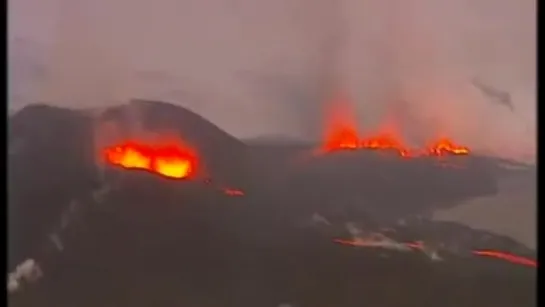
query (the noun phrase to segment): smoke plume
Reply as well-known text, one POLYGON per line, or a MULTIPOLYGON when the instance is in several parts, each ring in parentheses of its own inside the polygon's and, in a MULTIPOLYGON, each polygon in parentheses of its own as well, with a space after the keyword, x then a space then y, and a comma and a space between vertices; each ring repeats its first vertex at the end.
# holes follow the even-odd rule
POLYGON ((178 1, 80 0, 49 0, 58 12, 50 16, 58 25, 49 37, 52 46, 48 62, 48 77, 36 99, 71 107, 90 107, 105 106, 134 97, 169 100, 193 109, 236 136, 245 137, 268 134, 280 134, 316 139, 321 135, 323 106, 335 91, 345 93, 354 104, 359 125, 364 130, 373 130, 401 104, 405 105, 399 119, 403 131, 423 138, 443 134, 456 139, 481 152, 521 160, 532 160, 535 156, 535 33, 535 0, 460 0, 397 0, 391 1, 361 0, 251 0, 178 1), (471 83, 475 78, 510 95, 514 112, 489 102, 471 83))

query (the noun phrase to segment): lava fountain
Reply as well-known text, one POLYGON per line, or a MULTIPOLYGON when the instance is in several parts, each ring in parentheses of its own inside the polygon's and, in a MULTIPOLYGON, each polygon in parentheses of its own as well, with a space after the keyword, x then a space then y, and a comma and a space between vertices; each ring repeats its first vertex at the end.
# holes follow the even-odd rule
POLYGON ((184 146, 179 142, 167 142, 162 144, 156 145, 147 144, 143 142, 133 141, 126 141, 116 145, 105 148, 103 152, 104 157, 107 163, 126 169, 139 170, 143 170, 169 178, 174 179, 187 179, 195 175, 198 165, 198 157, 192 150, 184 146))

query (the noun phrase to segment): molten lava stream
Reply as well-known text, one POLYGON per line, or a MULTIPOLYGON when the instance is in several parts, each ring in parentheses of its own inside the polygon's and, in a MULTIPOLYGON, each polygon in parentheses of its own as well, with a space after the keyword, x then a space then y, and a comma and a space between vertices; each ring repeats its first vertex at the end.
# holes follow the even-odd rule
POLYGON ((442 138, 432 142, 425 148, 410 148, 398 137, 394 134, 383 133, 360 139, 355 130, 347 126, 345 127, 340 127, 328 134, 324 144, 324 151, 328 152, 346 150, 372 150, 382 152, 394 152, 402 157, 407 158, 422 156, 435 156, 439 157, 450 156, 465 156, 470 154, 469 148, 464 146, 459 145, 447 138, 442 138))
POLYGON ((339 150, 354 150, 360 148, 359 139, 357 133, 353 128, 349 127, 341 127, 329 133, 325 142, 324 147, 325 151, 327 152, 339 150))
POLYGON ((492 257, 507 261, 518 264, 523 265, 534 267, 537 267, 538 265, 536 260, 531 259, 523 257, 502 252, 489 250, 477 250, 472 252, 475 255, 488 257, 492 257))
POLYGON ((428 154, 432 155, 441 156, 449 154, 452 155, 468 155, 470 152, 469 148, 455 144, 454 142, 447 138, 441 138, 430 144, 427 149, 428 154))
POLYGON ((106 148, 105 153, 106 161, 112 164, 121 166, 128 169, 149 169, 151 166, 151 159, 148 153, 145 153, 145 148, 138 146, 135 144, 124 144, 126 145, 117 146, 110 148, 106 148))
MULTIPOLYGON (((495 258, 517 264, 532 267, 537 267, 538 265, 537 261, 532 259, 499 251, 489 250, 473 250, 472 254, 477 256, 490 257, 495 258)), ((347 245, 357 247, 370 247, 377 246, 372 241, 368 242, 363 241, 339 239, 334 239, 333 242, 338 243, 343 245, 347 245)), ((415 241, 417 242, 399 243, 404 245, 413 249, 420 250, 424 248, 424 243, 421 241, 415 241)))
POLYGON ((153 160, 152 169, 157 173, 167 177, 181 179, 188 177, 192 173, 194 165, 195 165, 193 157, 186 152, 184 152, 178 148, 174 147, 168 148, 161 148, 157 149, 156 153, 153 160))
POLYGON ((431 142, 424 148, 409 148, 405 142, 399 126, 395 118, 391 116, 385 118, 375 134, 362 139, 358 132, 356 119, 352 103, 344 93, 338 92, 334 98, 327 106, 325 114, 324 131, 321 152, 325 152, 342 151, 364 149, 385 152, 395 152, 400 156, 405 158, 421 156, 467 155, 471 152, 467 147, 458 145, 448 138, 443 137, 431 142))
POLYGON ((328 152, 342 150, 354 150, 360 148, 359 138, 356 119, 354 117, 354 111, 351 103, 345 95, 341 93, 336 93, 336 95, 332 101, 327 105, 325 116, 323 142, 323 151, 328 152))
POLYGON ((144 170, 170 178, 177 179, 185 179, 190 177, 196 171, 197 163, 197 158, 190 150, 179 145, 153 146, 131 141, 115 146, 109 147, 104 150, 104 155, 105 159, 108 163, 128 169, 133 169, 144 170))
POLYGON ((374 150, 393 151, 397 153, 403 157, 410 157, 414 155, 411 150, 400 141, 399 138, 392 134, 378 134, 380 135, 370 137, 361 141, 360 144, 361 148, 374 150))

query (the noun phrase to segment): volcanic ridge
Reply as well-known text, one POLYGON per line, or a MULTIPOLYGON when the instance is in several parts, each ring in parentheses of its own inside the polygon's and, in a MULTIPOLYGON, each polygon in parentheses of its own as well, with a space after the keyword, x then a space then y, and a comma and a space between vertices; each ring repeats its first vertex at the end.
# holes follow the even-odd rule
POLYGON ((329 125, 322 144, 240 141, 188 109, 162 102, 135 100, 97 113, 59 108, 46 105, 30 105, 10 116, 8 131, 9 272, 15 272, 28 259, 40 267, 40 280, 34 282, 23 274, 10 274, 10 306, 94 306, 103 305, 132 306, 307 306, 535 306, 536 252, 510 238, 450 222, 430 221, 432 211, 453 207, 465 200, 497 194, 500 178, 533 171, 531 167, 473 154, 471 149, 442 136, 419 149, 408 148, 391 134, 359 137, 349 125, 335 124, 329 125))

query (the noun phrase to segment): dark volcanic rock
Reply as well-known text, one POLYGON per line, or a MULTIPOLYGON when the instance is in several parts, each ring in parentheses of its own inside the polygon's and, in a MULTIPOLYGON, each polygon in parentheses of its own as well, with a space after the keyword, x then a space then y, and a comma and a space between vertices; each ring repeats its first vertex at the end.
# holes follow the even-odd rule
POLYGON ((98 185, 98 180, 94 165, 91 119, 75 111, 42 105, 35 105, 24 108, 9 119, 8 134, 9 149, 8 168, 9 253, 9 267, 12 267, 24 258, 29 257, 46 237, 48 232, 58 220, 60 213, 70 200, 88 192, 98 185))
POLYGON ((353 152, 342 152, 319 156, 311 156, 311 149, 293 149, 291 155, 287 152, 271 151, 278 152, 277 161, 272 154, 261 153, 253 158, 257 166, 252 168, 261 170, 265 189, 270 195, 267 200, 281 206, 287 206, 279 212, 289 212, 295 214, 309 215, 316 211, 328 212, 340 209, 344 210, 348 207, 366 212, 382 222, 393 222, 402 217, 418 214, 425 214, 435 210, 454 206, 464 200, 481 196, 497 194, 497 180, 495 176, 495 167, 490 159, 479 157, 458 157, 442 158, 428 157, 405 159, 394 156, 385 156, 372 152, 361 151, 353 152), (260 157, 265 157, 276 167, 259 166, 260 157), (446 162, 457 167, 445 166, 446 162), (307 158, 295 160, 307 154, 307 158))
MULTIPOLYGON (((443 263, 433 263, 422 253, 393 253, 384 258, 382 253, 332 244, 332 233, 299 226, 298 221, 317 212, 322 213, 336 225, 360 217, 377 230, 395 218, 413 215, 467 198, 495 192, 496 184, 489 160, 467 156, 465 169, 455 170, 438 167, 435 160, 402 161, 382 158, 371 153, 349 153, 323 157, 305 156, 312 148, 290 144, 285 148, 270 149, 243 144, 190 111, 166 103, 139 101, 130 105, 137 108, 142 127, 153 132, 177 132, 201 154, 213 181, 176 181, 141 172, 131 172, 114 168, 98 182, 94 166, 91 119, 85 113, 42 106, 29 107, 10 118, 9 204, 10 214, 10 257, 17 261, 24 257, 34 257, 45 266, 45 278, 41 283, 12 299, 13 306, 231 306, 235 307, 276 306, 284 302, 293 302, 300 306, 518 306, 535 306, 535 271, 501 262, 488 269, 480 259, 454 256, 443 263), (82 204, 76 227, 67 227, 61 235, 66 248, 62 253, 48 254, 41 249, 50 230, 54 229, 60 214, 73 199, 82 204), (221 192, 221 184, 244 188, 246 197, 230 197, 221 192), (100 187, 105 191, 99 198, 92 195, 100 187)), ((418 238, 467 244, 481 244, 473 240, 457 240, 468 236, 485 237, 465 228, 421 222, 395 228, 398 238, 418 238)), ((130 106, 121 106, 105 111, 102 116, 130 124, 130 106)), ((514 248, 505 239, 486 238, 495 247, 514 248)))
POLYGON ((244 184, 246 152, 246 145, 197 114, 184 108, 168 103, 143 100, 133 100, 129 104, 109 109, 104 112, 103 118, 117 121, 126 129, 127 135, 138 138, 139 131, 128 131, 131 129, 136 130, 140 129, 159 135, 176 135, 196 149, 204 164, 206 175, 211 177, 218 181, 235 185, 244 184), (138 129, 134 129, 134 121, 138 121, 138 129))
MULTIPOLYGON (((108 304, 146 306, 160 302, 162 306, 196 305, 219 306, 276 306, 282 302, 292 301, 304 306, 398 306, 406 303, 430 306, 449 304, 464 306, 476 302, 481 306, 535 306, 535 274, 532 269, 483 259, 451 256, 444 262, 432 262, 422 253, 392 253, 362 249, 333 244, 330 237, 318 232, 293 226, 286 221, 268 221, 265 216, 252 218, 243 212, 251 205, 209 190, 207 186, 197 183, 178 183, 146 174, 136 174, 112 192, 85 217, 89 231, 67 242, 67 249, 59 256, 57 269, 49 270, 43 282, 14 301, 19 306, 63 306, 67 304, 108 304)), ((424 234, 440 237, 436 228, 424 234)), ((421 236, 424 230, 416 228, 414 232, 421 236)))

